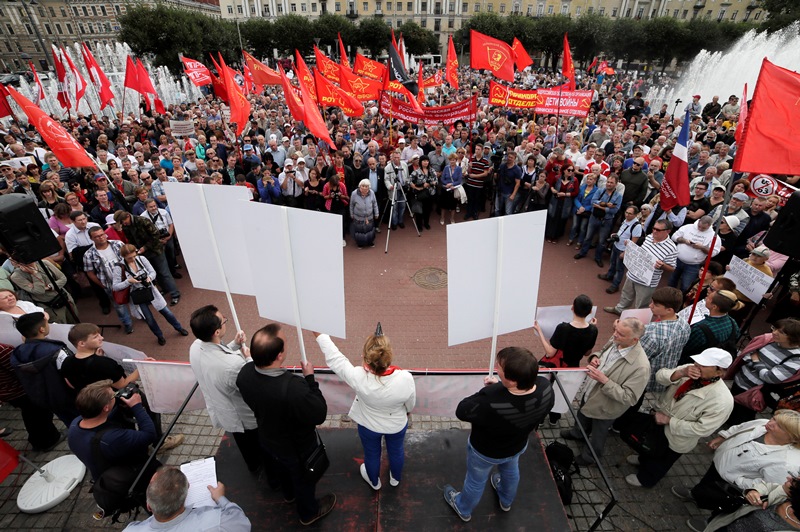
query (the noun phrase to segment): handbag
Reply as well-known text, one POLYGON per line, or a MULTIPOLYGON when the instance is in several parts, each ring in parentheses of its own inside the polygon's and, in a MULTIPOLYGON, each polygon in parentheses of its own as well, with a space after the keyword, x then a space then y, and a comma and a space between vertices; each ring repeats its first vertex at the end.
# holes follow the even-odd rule
POLYGON ((563 351, 559 348, 551 358, 546 356, 542 358, 540 362, 540 366, 552 368, 562 368, 567 367, 563 360, 563 351))
MULTIPOLYGON (((148 304, 154 300, 154 295, 152 289, 152 284, 146 281, 143 281, 137 285, 130 287, 130 301, 136 305, 148 304)), ((124 265, 125 270, 130 274, 135 277, 128 267, 124 265)), ((144 270, 142 263, 136 262, 140 270, 144 270)))
POLYGON ((640 455, 652 457, 661 457, 668 448, 668 441, 665 435, 663 426, 657 424, 654 415, 638 412, 631 419, 629 423, 621 429, 620 434, 621 439, 640 455))
MULTIPOLYGON (((761 412, 769 406, 775 406, 778 401, 793 395, 797 384, 800 380, 800 370, 793 375, 780 383, 757 385, 735 396, 734 399, 735 403, 745 407, 756 412, 761 412), (769 398, 769 405, 767 397, 769 398)), ((792 355, 781 361, 778 365, 782 365, 789 360, 798 358, 800 355, 792 355)))
POLYGON ((302 463, 303 467, 303 477, 306 482, 314 484, 322 477, 329 467, 330 463, 325 446, 321 439, 319 433, 315 430, 317 441, 316 447, 302 463))
POLYGON ((115 304, 119 306, 128 304, 130 300, 130 289, 129 287, 122 290, 113 292, 113 299, 115 304))

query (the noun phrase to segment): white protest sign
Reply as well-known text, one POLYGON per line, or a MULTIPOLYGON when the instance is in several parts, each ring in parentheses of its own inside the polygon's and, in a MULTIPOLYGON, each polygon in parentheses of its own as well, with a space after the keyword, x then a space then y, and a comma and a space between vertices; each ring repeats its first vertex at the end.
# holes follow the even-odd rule
POLYGON ((448 346, 493 337, 494 329, 496 295, 499 299, 497 334, 503 334, 531 327, 535 321, 537 303, 546 212, 540 211, 503 217, 503 233, 498 232, 500 217, 447 226, 448 298, 448 346), (499 274, 501 279, 499 290, 496 281, 499 274), (499 248, 503 252, 498 256, 499 248))
MULTIPOLYGON (((561 306, 539 307, 536 311, 536 319, 546 339, 550 339, 555 331, 556 327, 563 322, 571 323, 573 314, 570 305, 565 305, 561 306)), ((595 317, 598 306, 593 306, 590 314, 586 317, 587 321, 595 317)))
POLYGON ((195 134, 194 126, 194 122, 190 120, 170 120, 170 127, 173 135, 177 137, 191 136, 195 134))
POLYGON ((653 276, 657 259, 653 254, 639 246, 632 241, 628 241, 624 251, 624 257, 623 262, 628 271, 628 275, 641 284, 649 285, 653 276))
POLYGON ((628 318, 637 318, 645 325, 650 323, 652 319, 652 312, 648 307, 643 309, 627 309, 622 312, 620 316, 620 320, 628 318))
MULTIPOLYGON (((196 382, 196 378, 189 363, 134 360, 125 360, 135 364, 139 372, 143 388, 151 410, 156 413, 169 414, 177 412, 196 382)), ((198 386, 186 407, 186 411, 201 410, 206 408, 204 397, 198 386)))
POLYGON ((248 246, 246 234, 235 215, 241 203, 246 203, 252 199, 252 195, 246 187, 167 182, 164 185, 176 231, 180 240, 183 257, 194 287, 226 292, 225 277, 232 293, 254 295, 249 263, 245 260, 245 251, 248 246), (218 264, 209 232, 214 232, 222 268, 218 264))
POLYGON ((774 280, 774 278, 758 270, 739 257, 734 256, 725 275, 726 278, 729 278, 735 282, 737 290, 754 302, 759 302, 767 291, 774 280))
POLYGON ((342 234, 342 217, 338 215, 252 202, 246 202, 236 207, 240 226, 248 228, 248 236, 260 244, 241 247, 239 259, 244 251, 253 275, 253 292, 256 297, 260 316, 287 324, 317 331, 345 339, 345 318, 342 234), (284 228, 283 209, 287 210, 288 228, 284 228), (296 291, 297 313, 295 313, 293 287, 296 291), (294 288, 290 282, 293 277, 295 281, 294 288))
POLYGON ((17 169, 24 169, 30 164, 36 164, 35 159, 31 156, 24 156, 22 157, 12 158, 5 161, 7 163, 11 165, 17 169))

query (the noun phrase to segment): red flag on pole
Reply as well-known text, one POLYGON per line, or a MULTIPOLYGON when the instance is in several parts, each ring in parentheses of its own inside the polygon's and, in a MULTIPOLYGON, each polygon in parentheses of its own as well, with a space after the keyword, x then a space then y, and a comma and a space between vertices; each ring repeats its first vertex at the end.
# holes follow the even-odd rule
POLYGON ((576 91, 575 75, 575 71, 567 35, 565 32, 563 42, 564 48, 562 66, 562 76, 567 79, 567 88, 564 90, 572 91, 576 91))
MULTIPOLYGON (((747 119, 742 135, 741 145, 737 150, 733 167, 734 172, 741 172, 796 175, 800 172, 800 130, 798 98, 800 91, 800 74, 775 65, 765 58, 763 61, 750 106, 746 113, 747 119), (782 131, 781 142, 776 144, 775 132, 782 131)), ((747 104, 743 101, 741 109, 747 104)))
POLYGON ((95 165, 82 146, 60 125, 29 100, 23 96, 12 87, 8 87, 8 91, 11 96, 27 115, 29 121, 36 129, 51 150, 65 167, 94 167, 95 165))
POLYGON ((328 79, 321 74, 318 69, 315 69, 315 77, 317 94, 323 107, 340 107, 346 116, 355 117, 361 117, 364 113, 364 107, 354 96, 348 93, 341 88, 336 86, 328 79))
POLYGON ((339 65, 340 71, 340 86, 345 90, 349 92, 357 99, 362 102, 372 100, 376 100, 380 98, 380 94, 382 90, 382 82, 358 76, 353 73, 342 65, 339 65))
MULTIPOLYGON (((398 42, 395 37, 395 34, 393 28, 391 31, 391 43, 395 50, 400 54, 400 50, 398 42)), ((403 57, 402 59, 402 55, 400 58, 403 65, 405 68, 405 63, 403 57)))
POLYGON ((249 67, 252 74, 254 83, 258 85, 281 85, 281 77, 277 72, 256 59, 250 54, 245 51, 243 51, 246 63, 249 67))
POLYGON ((346 49, 343 43, 341 36, 339 32, 337 32, 338 41, 339 45, 340 53, 340 64, 346 68, 351 69, 346 49))
MULTIPOLYGON (((301 88, 305 87, 307 94, 313 99, 313 103, 317 103, 318 101, 313 77, 309 69, 300 53, 296 49, 295 54, 295 61, 296 65, 295 72, 298 76, 298 82, 301 88)), ((304 98, 304 104, 306 101, 304 96, 304 98)))
POLYGON ((375 80, 383 80, 385 74, 386 68, 382 63, 367 58, 359 53, 356 53, 356 57, 353 69, 354 73, 361 76, 375 80))
POLYGON ((315 44, 314 50, 316 61, 316 68, 321 74, 329 80, 335 83, 340 83, 339 72, 339 64, 328 58, 315 44))
POLYGON ((75 105, 77 110, 81 98, 85 95, 87 85, 85 80, 79 71, 75 66, 69 54, 62 48, 61 52, 64 57, 69 68, 75 80, 76 88, 76 101, 75 105))
POLYGON ((31 70, 34 80, 38 88, 36 100, 34 103, 38 105, 40 101, 45 98, 45 93, 41 81, 33 63, 29 60, 29 66, 31 70))
POLYGON ((149 111, 150 105, 147 94, 152 94, 154 98, 154 106, 157 113, 164 114, 165 112, 165 108, 162 101, 159 97, 148 73, 140 59, 137 59, 136 65, 137 63, 138 78, 140 86, 143 91, 142 94, 144 95, 146 103, 146 107, 149 111))
POLYGON ((124 83, 124 87, 135 91, 141 93, 142 91, 139 81, 139 74, 136 65, 130 56, 128 56, 126 62, 126 67, 124 83))
POLYGON ((205 65, 198 61, 182 56, 180 58, 184 66, 184 72, 193 84, 198 87, 204 86, 212 83, 211 73, 205 65))
POLYGON ((7 116, 13 116, 13 111, 8 103, 7 98, 10 94, 4 85, 0 84, 0 118, 3 118, 7 116))
POLYGON ((236 136, 241 135, 248 124, 251 110, 251 105, 248 99, 242 92, 236 82, 234 77, 234 73, 225 63, 221 55, 219 56, 221 69, 220 74, 230 100, 229 103, 231 114, 230 121, 236 124, 236 136))
POLYGON ((111 102, 114 97, 110 82, 91 52, 86 43, 82 43, 82 54, 90 79, 94 84, 100 100, 101 110, 105 108, 111 102))
POLYGON ((224 102, 229 104, 229 98, 223 75, 222 68, 216 61, 212 55, 210 55, 211 60, 217 72, 217 76, 211 73, 212 81, 212 87, 216 96, 223 100, 224 102))
POLYGON ((68 110, 72 108, 72 105, 67 91, 66 72, 64 65, 59 57, 58 49, 53 44, 52 49, 56 73, 58 90, 57 99, 63 109, 68 110))
POLYGON ((689 171, 688 162, 689 125, 691 119, 689 111, 687 111, 683 124, 673 151, 673 156, 665 173, 660 191, 660 206, 665 212, 675 207, 688 205, 690 201, 689 182, 688 175, 689 171))
POLYGON ((470 61, 472 69, 488 69, 497 77, 512 83, 514 82, 514 56, 513 51, 509 45, 502 41, 493 38, 471 29, 470 36, 470 61))
MULTIPOLYGON (((285 99, 290 112, 294 120, 303 121, 305 117, 305 113, 304 106, 284 72, 282 68, 279 65, 279 74, 281 78, 281 83, 283 90, 285 99)), ((309 102, 312 106, 314 104, 309 102)))
POLYGON ((587 69, 587 72, 591 72, 592 69, 597 65, 598 61, 598 59, 596 55, 593 60, 587 69))
POLYGON ((401 33, 399 38, 398 41, 398 45, 397 50, 400 55, 401 60, 404 67, 407 68, 405 57, 406 53, 404 41, 402 33, 401 33))
POLYGON ((296 70, 295 73, 298 78, 302 101, 306 104, 303 106, 304 112, 304 117, 303 121, 311 133, 316 137, 326 142, 332 150, 336 150, 335 144, 331 138, 323 118, 316 104, 316 97, 311 96, 308 84, 304 83, 299 73, 296 70))
POLYGON ((450 35, 448 41, 448 46, 447 59, 445 73, 445 79, 453 89, 458 90, 459 86, 458 77, 458 72, 459 64, 454 45, 452 35, 450 35))
POLYGON ((737 122, 737 126, 734 134, 736 143, 741 146, 743 133, 747 123, 748 110, 747 95, 747 85, 745 82, 740 108, 740 113, 737 122))
POLYGON ((514 55, 514 61, 518 70, 521 71, 533 64, 533 60, 529 56, 521 42, 515 37, 512 43, 512 51, 514 55))

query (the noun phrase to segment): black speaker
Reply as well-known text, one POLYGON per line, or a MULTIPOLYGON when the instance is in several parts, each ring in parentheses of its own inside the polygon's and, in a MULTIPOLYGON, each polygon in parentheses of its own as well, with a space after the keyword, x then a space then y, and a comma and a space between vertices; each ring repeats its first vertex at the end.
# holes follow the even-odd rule
POLYGON ((792 195, 781 209, 778 216, 766 236, 763 242, 769 249, 788 256, 795 259, 800 259, 800 191, 796 191, 792 195))
POLYGON ((28 264, 57 253, 61 250, 61 246, 32 198, 26 195, 18 194, 8 194, 0 197, 0 246, 17 261, 28 264))

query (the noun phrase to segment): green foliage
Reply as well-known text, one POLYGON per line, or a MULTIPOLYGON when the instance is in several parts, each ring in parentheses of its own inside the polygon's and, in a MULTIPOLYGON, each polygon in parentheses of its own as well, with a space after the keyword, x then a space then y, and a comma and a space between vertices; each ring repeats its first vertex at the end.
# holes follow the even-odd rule
POLYGON ((275 35, 280 37, 275 40, 275 46, 281 54, 290 57, 294 55, 294 51, 297 50, 303 55, 310 53, 313 49, 314 26, 310 20, 300 15, 285 15, 277 19, 273 25, 275 35))
POLYGON ((470 30, 475 30, 479 32, 511 44, 514 36, 511 31, 511 29, 507 23, 508 17, 500 17, 497 13, 491 12, 481 12, 467 20, 462 26, 462 30, 459 35, 459 39, 468 49, 469 43, 469 34, 470 30))
POLYGON ((686 29, 679 21, 671 17, 659 17, 644 21, 641 25, 643 34, 642 43, 637 48, 639 58, 644 60, 649 64, 655 61, 660 61, 663 68, 676 56, 672 44, 683 40, 686 29))
POLYGON ((580 16, 574 23, 573 28, 569 35, 569 40, 573 56, 576 63, 581 62, 585 67, 595 57, 599 56, 604 49, 610 34, 612 21, 607 17, 594 13, 580 16))
POLYGON ((762 25, 762 28, 770 32, 777 31, 790 25, 795 22, 800 21, 800 2, 797 0, 760 0, 760 4, 762 8, 768 11, 768 16, 766 20, 762 25))
POLYGON ((388 48, 391 41, 391 33, 390 29, 381 17, 369 17, 361 20, 359 25, 355 44, 365 50, 373 58, 380 56, 382 51, 388 48))
POLYGON ((331 14, 329 11, 319 17, 314 23, 313 34, 308 37, 320 38, 320 49, 327 45, 338 51, 337 33, 340 33, 343 41, 347 45, 352 41, 357 30, 356 26, 345 17, 340 15, 331 14))
POLYGON ((607 50, 612 57, 621 58, 630 61, 637 57, 644 37, 643 26, 641 22, 633 19, 625 18, 618 18, 612 22, 611 29, 607 45, 607 50))
POLYGON ((428 53, 435 54, 439 54, 439 41, 437 36, 431 31, 421 27, 420 25, 412 21, 406 21, 399 29, 399 33, 403 34, 403 40, 409 54, 416 55, 422 55, 428 53))
POLYGON ((275 29, 272 23, 263 18, 254 17, 239 25, 245 49, 259 60, 273 56, 274 41, 276 36, 275 29))

